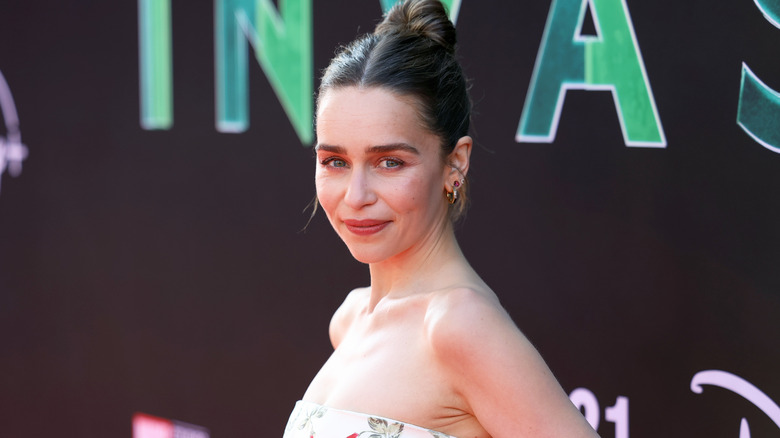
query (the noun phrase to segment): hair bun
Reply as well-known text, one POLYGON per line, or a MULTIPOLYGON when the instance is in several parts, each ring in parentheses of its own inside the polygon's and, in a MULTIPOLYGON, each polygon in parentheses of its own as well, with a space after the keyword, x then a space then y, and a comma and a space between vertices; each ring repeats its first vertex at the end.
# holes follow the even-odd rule
POLYGON ((406 36, 413 35, 425 37, 442 46, 450 52, 455 52, 456 34, 455 27, 449 19, 446 9, 440 0, 403 0, 397 3, 388 11, 383 20, 377 27, 374 33, 378 35, 395 34, 406 36))

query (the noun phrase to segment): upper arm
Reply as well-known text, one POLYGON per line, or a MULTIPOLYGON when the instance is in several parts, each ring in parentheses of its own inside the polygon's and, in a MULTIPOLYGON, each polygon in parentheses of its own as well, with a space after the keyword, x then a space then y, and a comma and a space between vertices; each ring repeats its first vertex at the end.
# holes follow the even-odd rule
POLYGON ((439 362, 452 381, 455 389, 464 399, 467 407, 489 434, 495 438, 512 437, 593 437, 597 436, 568 398, 536 350, 514 324, 499 304, 474 291, 466 289, 449 294, 430 321, 429 332, 432 347, 439 362))

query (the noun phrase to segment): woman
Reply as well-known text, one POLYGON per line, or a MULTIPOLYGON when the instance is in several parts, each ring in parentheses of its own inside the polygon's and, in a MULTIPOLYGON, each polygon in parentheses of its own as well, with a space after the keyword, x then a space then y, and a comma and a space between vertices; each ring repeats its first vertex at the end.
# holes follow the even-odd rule
POLYGON ((462 214, 467 200, 468 174, 472 140, 469 136, 470 103, 465 79, 455 57, 455 30, 439 0, 411 0, 395 6, 372 35, 362 37, 338 53, 323 75, 317 105, 316 185, 318 200, 332 225, 356 259, 370 266, 371 285, 351 292, 331 319, 330 335, 335 351, 319 372, 291 416, 284 437, 356 438, 361 437, 583 437, 596 435, 560 387, 536 351, 515 326, 490 289, 472 269, 456 243, 452 222, 462 214))

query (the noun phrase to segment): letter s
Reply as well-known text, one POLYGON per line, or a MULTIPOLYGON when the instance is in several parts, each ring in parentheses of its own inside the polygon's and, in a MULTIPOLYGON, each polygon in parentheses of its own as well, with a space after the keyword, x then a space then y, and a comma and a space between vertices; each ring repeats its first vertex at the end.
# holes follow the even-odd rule
MULTIPOLYGON (((738 125, 756 141, 763 146, 775 152, 780 154, 780 94, 762 82, 744 62, 742 68, 742 76, 737 119, 738 125)), ((757 6, 767 20, 780 29, 780 0, 754 0, 757 6)))

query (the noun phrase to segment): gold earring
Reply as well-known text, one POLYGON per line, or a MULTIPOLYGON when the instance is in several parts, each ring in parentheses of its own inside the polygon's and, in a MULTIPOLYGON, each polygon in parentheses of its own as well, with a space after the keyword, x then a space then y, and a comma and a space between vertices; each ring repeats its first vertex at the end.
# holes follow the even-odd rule
POLYGON ((452 192, 446 191, 446 196, 449 203, 450 204, 454 204, 458 199, 458 188, 465 182, 462 178, 460 181, 457 180, 453 182, 453 188, 452 192))
POLYGON ((457 190, 455 189, 454 188, 452 192, 446 191, 445 192, 447 200, 449 204, 453 204, 456 202, 457 198, 457 190))

